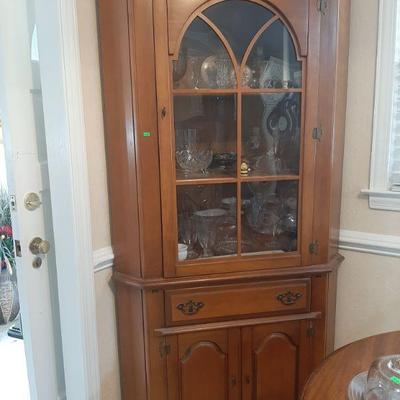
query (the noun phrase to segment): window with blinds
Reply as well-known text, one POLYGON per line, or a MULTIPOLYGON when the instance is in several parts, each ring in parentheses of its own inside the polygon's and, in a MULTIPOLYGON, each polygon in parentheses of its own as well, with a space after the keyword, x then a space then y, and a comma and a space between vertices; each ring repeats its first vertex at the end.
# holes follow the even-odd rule
POLYGON ((400 1, 398 0, 397 3, 396 24, 395 43, 394 71, 393 74, 393 101, 392 114, 391 133, 389 153, 389 184, 392 190, 396 191, 400 191, 400 1))
POLYGON ((381 0, 379 4, 379 20, 377 50, 373 134, 371 153, 370 184, 368 189, 362 189, 362 193, 368 195, 370 208, 400 212, 400 0, 381 0))

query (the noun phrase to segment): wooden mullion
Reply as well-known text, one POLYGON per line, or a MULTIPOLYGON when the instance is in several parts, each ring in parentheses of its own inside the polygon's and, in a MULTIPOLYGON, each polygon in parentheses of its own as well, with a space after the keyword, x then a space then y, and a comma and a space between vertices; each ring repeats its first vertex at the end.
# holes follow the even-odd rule
POLYGON ((241 209, 241 174, 242 152, 242 95, 239 90, 237 97, 237 114, 236 118, 237 122, 237 212, 237 253, 240 258, 241 255, 242 228, 241 209))

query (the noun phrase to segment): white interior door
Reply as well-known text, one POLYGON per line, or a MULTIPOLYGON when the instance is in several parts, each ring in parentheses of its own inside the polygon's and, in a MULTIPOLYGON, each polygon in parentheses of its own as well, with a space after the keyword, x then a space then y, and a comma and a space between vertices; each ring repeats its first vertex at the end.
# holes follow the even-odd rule
POLYGON ((8 181, 9 193, 15 196, 16 204, 12 213, 15 237, 20 242, 20 257, 17 257, 17 273, 22 315, 22 322, 26 353, 28 375, 30 386, 31 400, 49 400, 65 398, 65 388, 57 286, 57 273, 53 234, 46 147, 46 140, 41 92, 39 55, 35 41, 35 18, 33 0, 0 0, 0 110, 3 123, 3 130, 8 170, 8 181), (28 210, 24 203, 27 193, 35 193, 39 195, 41 205, 34 210, 28 210), (31 252, 30 245, 34 238, 41 238, 43 242, 37 241, 36 255, 31 252), (50 251, 46 254, 46 240, 50 245, 50 251))

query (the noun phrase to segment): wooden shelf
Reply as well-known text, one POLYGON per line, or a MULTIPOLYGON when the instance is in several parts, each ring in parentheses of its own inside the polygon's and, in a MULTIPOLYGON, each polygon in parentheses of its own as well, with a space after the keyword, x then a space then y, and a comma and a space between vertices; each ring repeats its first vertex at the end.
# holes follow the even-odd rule
POLYGON ((201 185, 222 184, 235 183, 239 182, 243 183, 252 182, 268 182, 291 181, 300 181, 300 175, 283 175, 269 176, 255 175, 253 176, 241 176, 239 179, 235 177, 229 176, 209 176, 202 178, 203 177, 184 178, 180 178, 176 180, 176 186, 193 185, 201 185))
POLYGON ((185 96, 208 95, 229 95, 241 93, 244 94, 263 94, 286 93, 302 93, 304 89, 298 88, 291 88, 287 89, 279 88, 270 88, 272 89, 264 88, 257 89, 247 88, 236 88, 232 89, 173 89, 173 95, 185 96))
POLYGON ((240 179, 241 182, 265 182, 286 181, 296 181, 300 180, 300 176, 298 175, 277 175, 273 176, 259 175, 250 175, 248 176, 241 176, 240 179))
POLYGON ((176 181, 176 185, 178 186, 189 185, 205 185, 220 184, 237 183, 237 178, 233 177, 207 177, 203 178, 197 178, 177 179, 176 181))
POLYGON ((291 88, 287 89, 281 88, 270 88, 272 89, 264 88, 241 88, 240 91, 243 94, 264 94, 285 93, 302 93, 304 89, 298 88, 291 88))
POLYGON ((173 92, 174 95, 190 96, 197 95, 226 95, 235 94, 239 91, 236 89, 174 89, 173 92))

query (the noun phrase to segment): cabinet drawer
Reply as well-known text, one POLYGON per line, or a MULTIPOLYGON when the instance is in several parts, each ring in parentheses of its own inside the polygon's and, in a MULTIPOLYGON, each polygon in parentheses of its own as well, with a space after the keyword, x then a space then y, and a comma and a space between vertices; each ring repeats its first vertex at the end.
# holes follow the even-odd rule
POLYGON ((310 308, 310 279, 305 279, 297 280, 283 281, 260 284, 232 285, 186 289, 166 291, 166 301, 167 323, 171 325, 203 320, 216 319, 238 318, 256 314, 277 313, 293 313, 308 312, 310 308))

